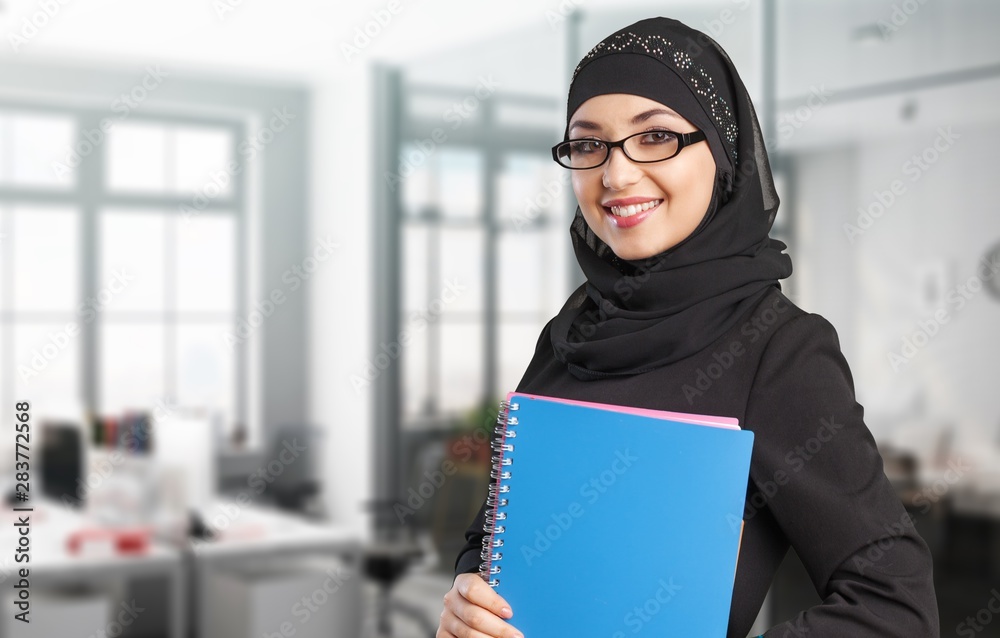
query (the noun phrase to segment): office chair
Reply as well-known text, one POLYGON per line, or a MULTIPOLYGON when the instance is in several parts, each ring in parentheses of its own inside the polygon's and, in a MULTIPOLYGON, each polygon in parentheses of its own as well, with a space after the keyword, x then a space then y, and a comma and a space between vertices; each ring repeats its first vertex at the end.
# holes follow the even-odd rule
MULTIPOLYGON (((434 638, 438 624, 430 620, 422 609, 392 596, 392 589, 403 576, 410 572, 413 566, 423 560, 425 565, 428 554, 433 555, 433 549, 419 539, 410 527, 402 526, 396 531, 380 526, 379 529, 389 529, 378 534, 376 539, 362 549, 362 568, 365 575, 378 586, 375 613, 376 625, 375 629, 377 638, 392 638, 391 615, 396 612, 411 618, 420 626, 420 634, 434 638)), ((366 503, 367 508, 374 511, 377 520, 385 521, 395 517, 396 500, 373 500, 366 503)))
MULTIPOLYGON (((375 611, 376 635, 380 638, 392 638, 391 616, 395 613, 409 618, 420 626, 420 635, 433 638, 436 633, 438 622, 437 614, 432 619, 420 608, 392 595, 392 590, 402 577, 417 570, 427 571, 439 568, 439 555, 432 538, 432 523, 440 509, 440 505, 449 499, 450 479, 409 516, 399 516, 395 508, 397 504, 406 505, 406 498, 371 500, 364 505, 375 514, 376 540, 363 549, 364 574, 378 586, 375 611)), ((410 485, 415 486, 425 479, 424 472, 439 469, 445 457, 441 440, 427 440, 416 446, 410 457, 410 485)))

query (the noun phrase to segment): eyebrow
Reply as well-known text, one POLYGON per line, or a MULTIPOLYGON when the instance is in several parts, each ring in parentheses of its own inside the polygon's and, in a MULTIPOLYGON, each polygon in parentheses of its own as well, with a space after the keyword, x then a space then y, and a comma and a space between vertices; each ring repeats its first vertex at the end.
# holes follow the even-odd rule
MULTIPOLYGON (((635 125, 642 123, 655 115, 667 115, 672 117, 679 118, 679 114, 660 108, 656 108, 641 113, 633 117, 629 123, 635 125)), ((586 120, 576 120, 570 127, 570 129, 579 127, 588 130, 602 130, 601 126, 594 122, 586 120)))

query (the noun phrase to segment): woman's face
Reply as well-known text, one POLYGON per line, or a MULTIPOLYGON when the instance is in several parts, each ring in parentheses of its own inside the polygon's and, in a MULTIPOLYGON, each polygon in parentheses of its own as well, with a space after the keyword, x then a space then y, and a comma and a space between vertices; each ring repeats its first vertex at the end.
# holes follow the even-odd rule
MULTIPOLYGON (((595 234, 609 246, 620 259, 638 260, 661 253, 681 242, 698 226, 708 209, 714 185, 716 164, 708 144, 703 141, 683 148, 679 154, 670 159, 652 163, 635 163, 628 159, 620 148, 615 148, 605 163, 597 168, 572 171, 573 189, 586 221, 595 234), (636 205, 636 211, 645 202, 654 202, 654 208, 624 218, 611 211, 621 199, 623 205, 636 205)), ((570 123, 569 139, 594 138, 606 141, 615 141, 645 130, 666 129, 679 133, 694 132, 697 128, 670 108, 654 100, 630 94, 606 94, 590 98, 576 110, 570 123)))

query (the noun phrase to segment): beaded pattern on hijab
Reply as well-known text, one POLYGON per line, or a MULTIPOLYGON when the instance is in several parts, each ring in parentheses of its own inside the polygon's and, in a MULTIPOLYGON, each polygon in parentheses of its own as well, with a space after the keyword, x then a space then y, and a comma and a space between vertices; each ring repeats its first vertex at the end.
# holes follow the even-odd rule
POLYGON ((711 110, 711 116, 722 133, 731 152, 734 164, 738 161, 737 148, 738 127, 729 104, 718 93, 711 77, 700 65, 694 64, 690 55, 678 47, 671 41, 656 34, 639 35, 629 31, 615 36, 608 40, 600 42, 585 55, 572 74, 571 84, 583 66, 597 56, 627 51, 635 53, 644 53, 674 66, 682 76, 686 78, 694 91, 707 99, 711 110))

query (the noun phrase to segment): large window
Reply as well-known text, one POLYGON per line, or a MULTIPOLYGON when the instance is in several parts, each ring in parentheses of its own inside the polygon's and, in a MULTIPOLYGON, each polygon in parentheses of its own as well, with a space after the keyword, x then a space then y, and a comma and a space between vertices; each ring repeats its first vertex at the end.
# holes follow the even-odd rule
POLYGON ((213 419, 224 432, 246 420, 244 346, 227 338, 242 306, 245 220, 237 145, 244 128, 240 121, 136 115, 102 129, 101 120, 118 119, 115 113, 43 106, 0 106, 0 366, 0 405, 12 405, 15 400, 32 400, 36 415, 79 415, 81 408, 109 416, 129 410, 198 410, 213 419))
POLYGON ((557 102, 534 99, 521 106, 513 96, 491 95, 446 143, 427 151, 427 142, 441 118, 440 106, 463 94, 413 86, 406 129, 416 140, 402 140, 399 161, 407 176, 401 185, 402 220, 400 273, 401 301, 400 331, 412 336, 402 353, 401 408, 404 427, 419 427, 420 423, 441 424, 486 400, 492 400, 514 389, 529 362, 541 328, 556 313, 568 294, 567 255, 570 250, 566 211, 571 192, 568 175, 550 159, 549 148, 558 135, 556 128, 530 123, 553 120, 557 102), (532 116, 504 120, 496 114, 513 105, 532 116))

